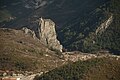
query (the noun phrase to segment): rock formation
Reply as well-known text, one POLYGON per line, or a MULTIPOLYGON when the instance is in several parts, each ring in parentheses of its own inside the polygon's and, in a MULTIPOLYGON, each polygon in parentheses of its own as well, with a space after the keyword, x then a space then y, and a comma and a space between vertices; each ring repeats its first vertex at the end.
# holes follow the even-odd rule
POLYGON ((28 34, 31 35, 35 40, 36 37, 35 32, 25 27, 22 28, 22 29, 26 35, 28 34))
POLYGON ((101 26, 97 28, 96 31, 96 35, 99 33, 101 33, 105 31, 109 26, 112 22, 113 20, 113 16, 112 15, 107 19, 109 20, 107 20, 103 23, 100 25, 101 26))
POLYGON ((39 37, 39 38, 44 45, 48 47, 48 48, 52 50, 56 50, 62 52, 62 45, 60 43, 57 39, 57 37, 55 29, 55 24, 52 20, 48 19, 46 19, 40 18, 38 31, 39 37))

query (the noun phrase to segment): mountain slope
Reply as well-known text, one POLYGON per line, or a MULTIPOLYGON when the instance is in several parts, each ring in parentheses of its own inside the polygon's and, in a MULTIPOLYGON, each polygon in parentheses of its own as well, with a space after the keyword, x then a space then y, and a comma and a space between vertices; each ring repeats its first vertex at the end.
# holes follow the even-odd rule
POLYGON ((20 71, 20 70, 24 71, 28 70, 26 71, 46 71, 54 68, 61 65, 63 63, 61 59, 59 59, 59 57, 54 53, 57 53, 50 50, 41 43, 35 36, 33 38, 33 35, 30 30, 27 34, 23 31, 25 30, 18 30, 2 28, 0 30, 0 70, 11 70, 18 71, 16 70, 20 71))
POLYGON ((117 60, 114 58, 100 58, 98 59, 94 59, 81 62, 81 61, 76 62, 72 64, 69 64, 60 68, 55 69, 47 73, 42 75, 38 78, 37 79, 37 76, 35 80, 119 80, 120 76, 119 77, 120 73, 120 62, 119 64, 120 59, 118 60, 117 60))
POLYGON ((24 0, 26 1, 20 0, 19 3, 20 4, 13 5, 11 4, 19 2, 15 0, 13 1, 2 0, 2 4, 1 8, 2 8, 4 12, 6 9, 9 15, 5 15, 7 16, 11 16, 15 19, 9 21, 9 18, 4 18, 8 20, 8 22, 3 22, 0 27, 5 27, 14 28, 18 29, 25 26, 28 27, 33 30, 36 31, 38 27, 39 26, 37 20, 41 17, 45 18, 49 18, 53 20, 56 24, 56 28, 58 36, 58 38, 62 44, 68 51, 72 51, 77 50, 84 52, 90 52, 99 50, 104 49, 110 50, 112 52, 118 54, 120 53, 120 47, 119 42, 120 44, 119 29, 120 22, 119 24, 119 13, 120 11, 119 0, 75 0, 76 1, 70 0, 60 0, 62 1, 54 0, 50 1, 46 0, 24 0), (104 29, 102 29, 102 34, 97 34, 96 36, 96 30, 112 16, 113 17, 112 24, 108 26, 104 29), (3 7, 6 5, 8 7, 3 7), (8 3, 9 1, 10 5, 8 3), (26 6, 27 4, 27 8, 26 6))
POLYGON ((109 12, 112 13, 114 18, 113 21, 106 31, 101 35, 99 36, 97 36, 100 41, 98 41, 98 44, 101 44, 101 47, 104 49, 108 49, 112 52, 116 54, 120 54, 120 35, 119 37, 120 33, 120 7, 119 3, 120 5, 120 0, 111 0, 111 3, 109 8, 109 12))
POLYGON ((119 26, 120 26, 119 20, 120 20, 119 16, 120 8, 119 3, 120 1, 118 0, 111 0, 109 1, 103 5, 102 5, 96 9, 97 10, 93 11, 94 12, 90 14, 93 14, 88 16, 87 17, 85 20, 79 21, 78 26, 77 24, 78 20, 70 24, 73 26, 69 26, 69 25, 62 29, 58 32, 59 34, 59 39, 60 39, 62 43, 65 47, 66 48, 71 51, 75 50, 79 50, 85 52, 90 52, 99 50, 103 49, 107 49, 111 51, 112 53, 119 54, 120 52, 120 44, 119 46, 120 40, 120 30, 119 26), (111 24, 107 25, 106 20, 110 20, 108 19, 112 16, 113 16, 113 20, 109 21, 110 23, 111 24), (101 31, 103 31, 102 33, 96 34, 96 32, 99 27, 101 27, 101 31), (106 28, 103 27, 104 24, 106 28), (76 26, 75 24, 76 22, 76 26), (94 20, 95 19, 97 20, 94 20))

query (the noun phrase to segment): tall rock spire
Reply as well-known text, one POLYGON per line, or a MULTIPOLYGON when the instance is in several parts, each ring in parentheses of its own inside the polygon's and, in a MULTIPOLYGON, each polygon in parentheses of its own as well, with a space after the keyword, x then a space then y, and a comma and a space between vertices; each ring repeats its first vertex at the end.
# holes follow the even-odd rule
POLYGON ((57 38, 55 27, 55 23, 51 20, 50 19, 46 19, 40 18, 39 25, 39 37, 40 39, 43 43, 45 45, 49 48, 53 50, 56 50, 62 52, 62 46, 57 38))

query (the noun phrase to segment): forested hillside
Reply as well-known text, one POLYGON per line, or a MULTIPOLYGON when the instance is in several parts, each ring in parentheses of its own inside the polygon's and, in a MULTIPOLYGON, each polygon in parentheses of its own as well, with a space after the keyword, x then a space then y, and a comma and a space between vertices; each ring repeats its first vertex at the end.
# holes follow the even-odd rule
POLYGON ((96 59, 84 61, 83 62, 81 61, 76 62, 72 64, 69 64, 58 69, 55 69, 47 73, 42 75, 43 76, 37 77, 37 75, 35 80, 119 80, 120 78, 120 64, 119 62, 120 60, 116 60, 115 58, 108 59, 110 58, 99 58, 101 59, 96 59))
POLYGON ((100 6, 92 12, 94 13, 93 16, 91 14, 86 17, 85 22, 84 19, 82 19, 78 21, 72 21, 71 25, 66 26, 65 28, 60 31, 59 32, 59 37, 61 41, 65 47, 66 48, 69 50, 79 50, 85 52, 90 52, 99 50, 104 49, 110 50, 111 51, 115 53, 119 53, 120 47, 120 7, 119 3, 120 5, 120 0, 112 0, 105 3, 105 4, 100 6), (105 31, 100 34, 97 34, 96 36, 95 32, 97 28, 98 27, 110 17, 111 16, 113 16, 113 20, 111 25, 109 26, 108 27, 105 31), (93 25, 90 19, 91 19, 90 17, 92 17, 92 19, 93 19, 97 19, 92 22, 94 23, 93 25), (80 24, 75 24, 78 22, 80 24), (99 20, 98 22, 96 21, 99 20))
POLYGON ((108 28, 102 35, 98 36, 97 35, 97 40, 98 40, 97 44, 99 44, 101 48, 106 49, 112 50, 111 51, 116 53, 120 53, 120 7, 119 3, 120 5, 120 0, 111 0, 111 3, 109 8, 109 12, 113 14, 114 18, 112 23, 108 28))

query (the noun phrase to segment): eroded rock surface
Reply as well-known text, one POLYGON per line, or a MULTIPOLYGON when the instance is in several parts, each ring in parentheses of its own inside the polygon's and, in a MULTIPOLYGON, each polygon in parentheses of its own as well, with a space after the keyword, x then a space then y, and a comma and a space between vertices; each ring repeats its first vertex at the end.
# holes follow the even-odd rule
POLYGON ((38 32, 39 36, 39 38, 45 46, 46 46, 50 49, 55 50, 62 52, 62 46, 57 38, 57 35, 55 29, 55 24, 52 20, 48 19, 46 19, 40 18, 39 25, 40 27, 38 29, 39 34, 38 32))

